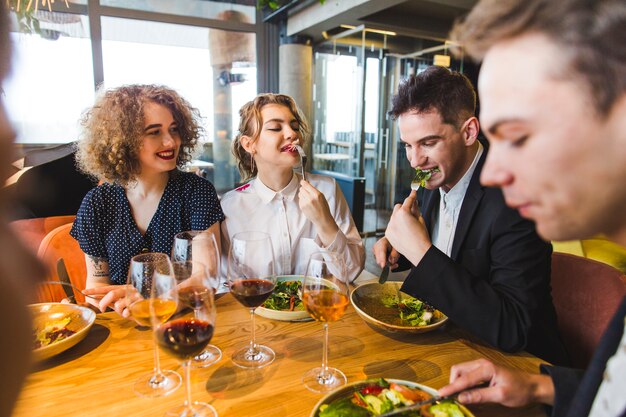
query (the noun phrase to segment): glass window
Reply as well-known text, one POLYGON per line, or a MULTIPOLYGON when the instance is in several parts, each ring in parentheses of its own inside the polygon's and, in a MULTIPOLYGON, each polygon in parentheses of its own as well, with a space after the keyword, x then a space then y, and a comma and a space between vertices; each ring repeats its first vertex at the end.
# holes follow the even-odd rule
POLYGON ((238 172, 229 148, 237 128, 239 108, 257 94, 255 34, 226 31, 192 26, 108 17, 102 17, 102 44, 105 87, 110 88, 125 84, 146 83, 162 84, 174 89, 199 110, 204 119, 206 135, 203 139, 204 149, 199 159, 211 164, 197 163, 207 171, 207 176, 220 192, 232 189, 239 180, 238 172))
POLYGON ((83 110, 92 104, 94 99, 94 86, 91 43, 89 37, 89 28, 87 16, 65 13, 52 13, 39 11, 37 16, 41 21, 42 35, 11 32, 14 49, 11 75, 3 82, 4 98, 9 117, 18 134, 17 142, 24 144, 37 144, 62 143, 76 140, 78 135, 78 121, 83 110))
POLYGON ((185 16, 200 17, 221 20, 230 20, 229 14, 234 11, 243 19, 239 22, 255 24, 256 10, 253 0, 249 2, 249 5, 241 4, 234 4, 234 2, 224 1, 186 0, 101 0, 100 5, 170 14, 185 16))

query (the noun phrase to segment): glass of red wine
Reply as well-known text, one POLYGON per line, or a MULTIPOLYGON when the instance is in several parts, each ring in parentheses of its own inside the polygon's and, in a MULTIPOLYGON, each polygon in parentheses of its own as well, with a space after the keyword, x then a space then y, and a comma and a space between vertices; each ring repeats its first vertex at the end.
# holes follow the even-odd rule
MULTIPOLYGON (((203 263, 207 268, 207 275, 214 285, 214 290, 217 291, 219 287, 220 255, 215 237, 212 232, 204 231, 184 231, 175 235, 172 250, 171 258, 173 262, 190 261, 197 261, 203 263)), ((192 366, 197 367, 207 367, 219 361, 222 357, 222 351, 215 345, 209 344, 203 352, 192 359, 192 366)))
POLYGON ((167 412, 166 416, 195 417, 217 417, 217 412, 211 405, 202 402, 192 401, 190 371, 194 357, 203 351, 209 343, 214 333, 216 312, 215 308, 213 283, 208 278, 207 269, 204 264, 192 261, 173 262, 173 270, 172 279, 177 278, 175 287, 178 297, 178 304, 179 310, 166 321, 161 321, 156 310, 152 310, 152 317, 155 328, 156 340, 161 349, 173 356, 182 360, 185 373, 186 396, 183 405, 167 412))
POLYGON ((231 293, 242 305, 250 309, 252 332, 251 340, 248 345, 234 352, 232 360, 235 365, 244 368, 260 368, 271 364, 275 358, 273 350, 266 346, 256 344, 255 336, 255 309, 263 303, 271 294, 277 281, 274 271, 274 258, 271 240, 269 234, 262 232, 241 232, 234 235, 231 241, 228 262, 228 270, 227 274, 231 293))
MULTIPOLYGON (((160 253, 144 253, 133 257, 130 262, 126 292, 126 299, 131 316, 140 326, 151 326, 154 321, 166 321, 177 310, 177 294, 175 290, 175 282, 172 277, 172 266, 167 254, 160 253)), ((179 374, 170 370, 161 370, 157 345, 155 341, 154 348, 154 369, 151 373, 141 377, 134 383, 134 390, 137 395, 148 397, 157 397, 167 395, 179 387, 181 383, 181 378, 179 374)))
POLYGON ((346 280, 345 264, 343 258, 338 253, 322 251, 312 254, 308 264, 302 287, 302 301, 309 315, 317 321, 322 322, 324 331, 323 354, 321 367, 317 367, 308 371, 303 375, 302 382, 307 389, 319 393, 326 393, 346 384, 346 377, 339 369, 328 366, 328 330, 329 322, 337 321, 344 314, 349 302, 349 290, 346 280))

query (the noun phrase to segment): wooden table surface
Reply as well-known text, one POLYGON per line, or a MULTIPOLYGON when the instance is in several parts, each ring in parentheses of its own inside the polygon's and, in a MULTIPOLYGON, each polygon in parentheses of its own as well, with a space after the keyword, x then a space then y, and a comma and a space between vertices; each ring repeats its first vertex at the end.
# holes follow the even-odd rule
MULTIPOLYGON (((183 386, 168 396, 159 398, 142 398, 135 395, 131 386, 136 379, 151 370, 153 362, 151 331, 137 328, 134 322, 121 318, 114 313, 99 314, 87 338, 71 349, 39 365, 29 377, 13 416, 91 416, 161 416, 165 411, 182 403, 184 395, 183 386)), ((282 322, 256 317, 257 342, 270 346, 278 356, 273 364, 259 370, 244 370, 233 365, 229 358, 235 348, 250 341, 250 324, 248 311, 228 293, 217 301, 218 312, 216 332, 212 342, 221 348, 224 355, 220 362, 203 369, 192 369, 192 399, 211 403, 221 416, 249 416, 288 417, 309 416, 312 409, 322 396, 308 391, 301 384, 302 373, 321 363, 322 325, 315 322, 282 322)), ((344 316, 338 322, 330 324, 330 365, 342 370, 350 382, 379 377, 405 379, 438 388, 447 383, 451 364, 486 357, 498 363, 529 371, 537 371, 540 360, 527 354, 504 354, 470 339, 468 334, 450 324, 430 333, 402 336, 392 336, 378 332, 367 325, 350 306, 344 316)), ((515 410, 493 405, 470 407, 476 416, 545 416, 540 406, 515 410)), ((161 352, 162 367, 184 373, 177 360, 161 352)))

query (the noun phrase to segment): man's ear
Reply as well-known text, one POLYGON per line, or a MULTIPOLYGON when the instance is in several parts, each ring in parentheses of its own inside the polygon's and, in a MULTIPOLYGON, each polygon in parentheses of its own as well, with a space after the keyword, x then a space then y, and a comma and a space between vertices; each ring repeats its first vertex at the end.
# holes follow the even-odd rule
POLYGON ((255 145, 251 137, 245 135, 241 135, 240 142, 245 151, 251 154, 255 154, 255 145))
POLYGON ((470 146, 474 144, 477 139, 480 132, 480 125, 478 119, 473 116, 465 122, 466 126, 463 133, 466 146, 470 146))

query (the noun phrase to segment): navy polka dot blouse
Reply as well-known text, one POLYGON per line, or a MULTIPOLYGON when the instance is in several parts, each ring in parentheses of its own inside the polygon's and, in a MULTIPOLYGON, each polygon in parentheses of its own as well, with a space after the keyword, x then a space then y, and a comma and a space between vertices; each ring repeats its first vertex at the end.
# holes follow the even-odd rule
POLYGON ((139 231, 132 216, 130 206, 123 187, 115 184, 103 184, 89 191, 83 200, 70 233, 79 243, 84 253, 93 257, 107 259, 109 266, 111 284, 125 284, 130 260, 133 256, 142 252, 159 252, 170 254, 175 233, 188 230, 205 230, 216 222, 224 220, 224 216, 214 187, 210 182, 194 174, 173 170, 155 213, 144 235, 139 231))

